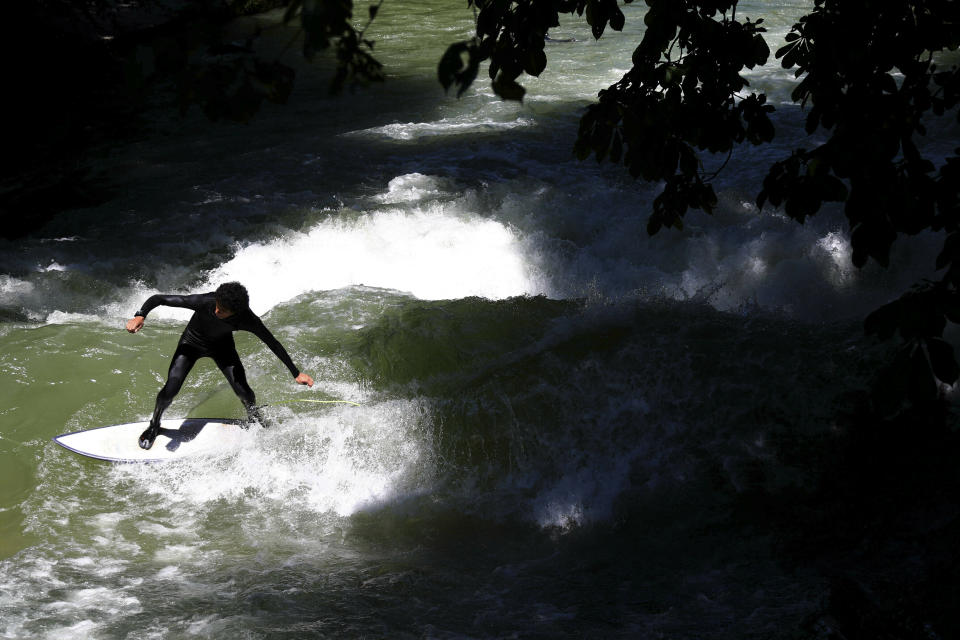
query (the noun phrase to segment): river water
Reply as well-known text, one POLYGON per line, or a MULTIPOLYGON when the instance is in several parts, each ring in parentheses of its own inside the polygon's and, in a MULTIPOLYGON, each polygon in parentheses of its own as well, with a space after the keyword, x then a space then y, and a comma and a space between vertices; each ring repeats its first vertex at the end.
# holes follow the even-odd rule
MULTIPOLYGON (((628 27, 594 42, 585 23, 567 18, 547 45, 548 70, 528 88, 523 105, 496 100, 484 75, 462 99, 442 95, 434 71, 447 43, 469 37, 472 15, 464 3, 391 1, 384 5, 370 34, 389 77, 383 85, 327 96, 325 71, 284 54, 299 74, 289 105, 267 107, 248 125, 211 124, 195 111, 182 120, 163 104, 147 114, 146 135, 102 150, 92 167, 115 189, 111 202, 61 216, 26 240, 0 245, 0 638, 594 637, 743 638, 793 637, 822 595, 825 581, 816 571, 784 568, 758 514, 749 526, 731 523, 729 507, 751 491, 777 495, 811 485, 813 472, 789 455, 793 445, 826 437, 835 426, 836 398, 865 386, 884 349, 862 338, 861 317, 928 272, 937 238, 921 237, 895 245, 892 270, 853 269, 843 214, 829 208, 803 226, 752 204, 766 167, 795 145, 803 115, 787 102, 795 79, 774 61, 746 76, 777 105, 778 138, 765 150, 739 149, 720 179, 716 215, 689 213, 685 229, 646 237, 646 221, 657 186, 632 181, 620 167, 575 161, 571 151, 581 110, 625 71, 642 28, 643 3, 624 6, 628 27), (136 336, 122 325, 152 292, 207 292, 228 279, 246 283, 254 309, 318 385, 298 388, 267 347, 246 333, 236 338, 250 380, 275 427, 251 429, 240 443, 211 456, 155 465, 112 465, 79 457, 49 441, 57 433, 148 418, 187 313, 159 307, 136 336), (343 398, 360 406, 297 402, 343 398)), ((243 410, 210 360, 200 362, 166 416, 240 417, 243 410)), ((809 2, 740 3, 739 14, 765 18, 772 51, 809 2)), ((292 33, 265 17, 264 49, 283 46, 292 33)))

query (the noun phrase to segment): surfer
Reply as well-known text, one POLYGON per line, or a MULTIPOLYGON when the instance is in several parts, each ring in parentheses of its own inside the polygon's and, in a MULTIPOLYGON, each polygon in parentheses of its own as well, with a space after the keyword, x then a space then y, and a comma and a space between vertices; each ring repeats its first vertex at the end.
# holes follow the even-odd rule
POLYGON ((251 332, 263 341, 290 371, 297 383, 312 387, 314 382, 311 376, 300 371, 281 344, 250 309, 247 290, 239 282, 230 282, 221 285, 215 292, 189 295, 152 295, 126 324, 126 331, 136 333, 142 329, 147 315, 154 308, 160 305, 193 309, 194 313, 181 336, 171 362, 166 383, 157 395, 155 408, 148 427, 139 437, 139 446, 144 449, 150 448, 159 432, 161 417, 179 391, 186 377, 198 359, 202 357, 212 358, 246 408, 249 421, 263 422, 255 401, 255 395, 246 380, 245 372, 236 349, 232 333, 239 330, 251 332))

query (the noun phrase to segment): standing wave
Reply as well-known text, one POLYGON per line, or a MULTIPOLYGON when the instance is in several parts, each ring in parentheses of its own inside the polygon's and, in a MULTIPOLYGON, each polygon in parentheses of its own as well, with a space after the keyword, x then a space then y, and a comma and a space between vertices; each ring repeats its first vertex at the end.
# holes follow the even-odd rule
POLYGON ((600 305, 531 296, 494 301, 475 298, 436 302, 413 301, 384 313, 376 322, 356 332, 349 344, 350 362, 370 387, 384 393, 421 397, 435 419, 434 451, 446 489, 472 511, 498 517, 519 517, 543 527, 564 528, 631 517, 645 499, 681 490, 699 503, 756 491, 775 493, 805 486, 816 474, 790 451, 794 443, 830 437, 836 411, 834 400, 862 388, 869 376, 870 358, 849 348, 862 343, 856 323, 809 326, 775 315, 722 313, 703 303, 663 301, 600 305))

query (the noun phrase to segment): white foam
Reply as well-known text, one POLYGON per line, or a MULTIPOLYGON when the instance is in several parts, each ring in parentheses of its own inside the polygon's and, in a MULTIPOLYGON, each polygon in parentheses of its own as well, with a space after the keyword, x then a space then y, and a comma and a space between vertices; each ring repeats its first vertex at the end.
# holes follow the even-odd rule
POLYGON ((156 578, 160 580, 171 580, 178 579, 181 572, 179 567, 174 565, 169 565, 164 567, 156 573, 156 578))
POLYGON ((582 525, 585 519, 583 505, 575 499, 551 501, 539 507, 535 517, 540 527, 547 529, 557 529, 565 531, 582 525))
POLYGON ((436 197, 443 193, 440 182, 437 178, 419 173, 413 173, 395 177, 388 182, 387 193, 375 195, 373 200, 387 204, 419 201, 429 197, 436 197))
POLYGON ((94 631, 100 626, 91 620, 84 620, 63 628, 52 630, 46 633, 44 637, 53 640, 74 640, 78 638, 84 638, 95 637, 94 631))
POLYGON ((90 314, 65 312, 57 310, 47 315, 45 319, 45 324, 55 325, 59 324, 90 323, 101 322, 102 320, 99 316, 90 314))
POLYGON ((591 463, 564 475, 545 489, 533 502, 533 518, 541 528, 568 531, 581 526, 586 523, 604 520, 610 516, 617 496, 622 488, 623 480, 630 467, 624 458, 607 461, 608 468, 601 472, 591 463))
MULTIPOLYGON (((281 519, 307 513, 346 517, 368 506, 421 488, 419 478, 428 466, 428 445, 418 439, 430 417, 424 406, 415 401, 392 401, 359 407, 344 405, 326 405, 311 415, 302 410, 282 417, 282 428, 255 430, 242 451, 228 451, 214 457, 188 458, 170 464, 115 467, 112 471, 121 482, 132 481, 146 493, 160 491, 165 504, 177 504, 177 520, 196 527, 195 517, 213 503, 224 500, 238 500, 255 505, 263 518, 281 519)), ((151 557, 161 566, 179 565, 187 561, 206 562, 187 532, 148 522, 138 523, 138 530, 162 543, 151 557), (181 539, 171 540, 172 533, 181 534, 181 539)))
POLYGON ((209 290, 219 283, 232 280, 243 282, 251 292, 251 309, 260 313, 306 292, 332 290, 355 285, 364 285, 406 292, 423 299, 447 299, 477 296, 494 299, 538 292, 523 258, 520 240, 513 231, 500 222, 459 214, 455 204, 433 203, 413 210, 391 209, 363 214, 354 219, 330 218, 303 234, 293 234, 270 242, 253 244, 239 249, 232 259, 210 273, 202 290, 209 290))
POLYGON ((349 136, 356 136, 379 137, 406 141, 435 136, 454 135, 487 131, 501 131, 530 126, 534 124, 533 120, 526 118, 518 118, 514 120, 500 121, 491 119, 477 120, 472 115, 458 118, 446 119, 430 122, 419 122, 397 123, 349 132, 342 135, 349 136))
POLYGON ((34 285, 30 282, 7 275, 3 274, 0 277, 0 293, 6 298, 9 296, 19 296, 31 293, 34 289, 34 285))
MULTIPOLYGON (((467 209, 469 203, 448 180, 413 172, 392 178, 385 191, 370 198, 372 210, 355 214, 348 210, 326 219, 303 233, 291 232, 279 238, 238 247, 232 258, 206 274, 202 282, 185 291, 161 291, 134 282, 121 300, 104 306, 104 314, 114 319, 129 318, 135 309, 154 293, 205 293, 228 281, 241 281, 251 293, 250 306, 258 315, 305 293, 363 286, 397 291, 425 299, 448 299, 476 296, 494 299, 545 292, 525 256, 523 242, 516 231, 502 222, 479 216, 467 209)), ((192 310, 158 306, 149 317, 185 321, 192 315, 192 310)), ((56 312, 47 318, 47 323, 80 321, 86 318, 56 312)))
POLYGON ((100 529, 103 533, 113 533, 118 525, 123 519, 125 515, 119 512, 110 512, 108 513, 101 513, 92 518, 91 522, 100 529))
POLYGON ((51 261, 46 267, 38 266, 36 270, 41 273, 54 272, 63 272, 68 270, 67 267, 60 264, 55 261, 51 261))
POLYGON ((825 265, 829 281, 837 288, 844 288, 853 283, 858 273, 852 262, 852 249, 849 239, 839 232, 830 232, 818 240, 812 252, 815 259, 820 258, 825 265))
POLYGON ((40 242, 43 243, 50 243, 57 242, 55 243, 76 242, 82 239, 78 236, 69 236, 67 237, 63 237, 48 239, 41 239, 40 242))
POLYGON ((194 636, 210 636, 215 633, 222 622, 218 615, 213 614, 203 617, 197 617, 191 622, 187 628, 187 634, 194 636))
MULTIPOLYGON (((61 615, 79 612, 89 613, 94 612, 116 615, 123 613, 134 613, 140 610, 140 601, 135 597, 126 595, 122 589, 113 589, 105 587, 91 587, 89 588, 73 589, 66 592, 63 599, 42 606, 49 614, 61 615)), ((73 637, 84 637, 82 635, 73 637)))
POLYGON ((188 561, 195 556, 196 550, 194 546, 181 544, 179 545, 169 545, 156 551, 154 555, 154 561, 161 563, 179 563, 188 561))

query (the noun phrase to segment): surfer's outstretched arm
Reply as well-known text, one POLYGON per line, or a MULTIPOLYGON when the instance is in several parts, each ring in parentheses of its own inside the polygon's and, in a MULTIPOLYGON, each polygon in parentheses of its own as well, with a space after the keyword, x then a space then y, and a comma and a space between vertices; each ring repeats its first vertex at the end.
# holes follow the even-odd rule
POLYGON ((313 379, 310 375, 303 372, 298 369, 283 346, 256 315, 250 314, 246 324, 243 328, 252 333, 262 340, 281 361, 285 364, 297 383, 311 387, 315 384, 313 379))
POLYGON ((158 306, 169 306, 186 308, 197 310, 203 302, 208 301, 213 294, 206 294, 178 295, 158 294, 154 295, 149 298, 126 324, 126 330, 131 333, 136 333, 143 327, 146 315, 153 309, 158 306))

